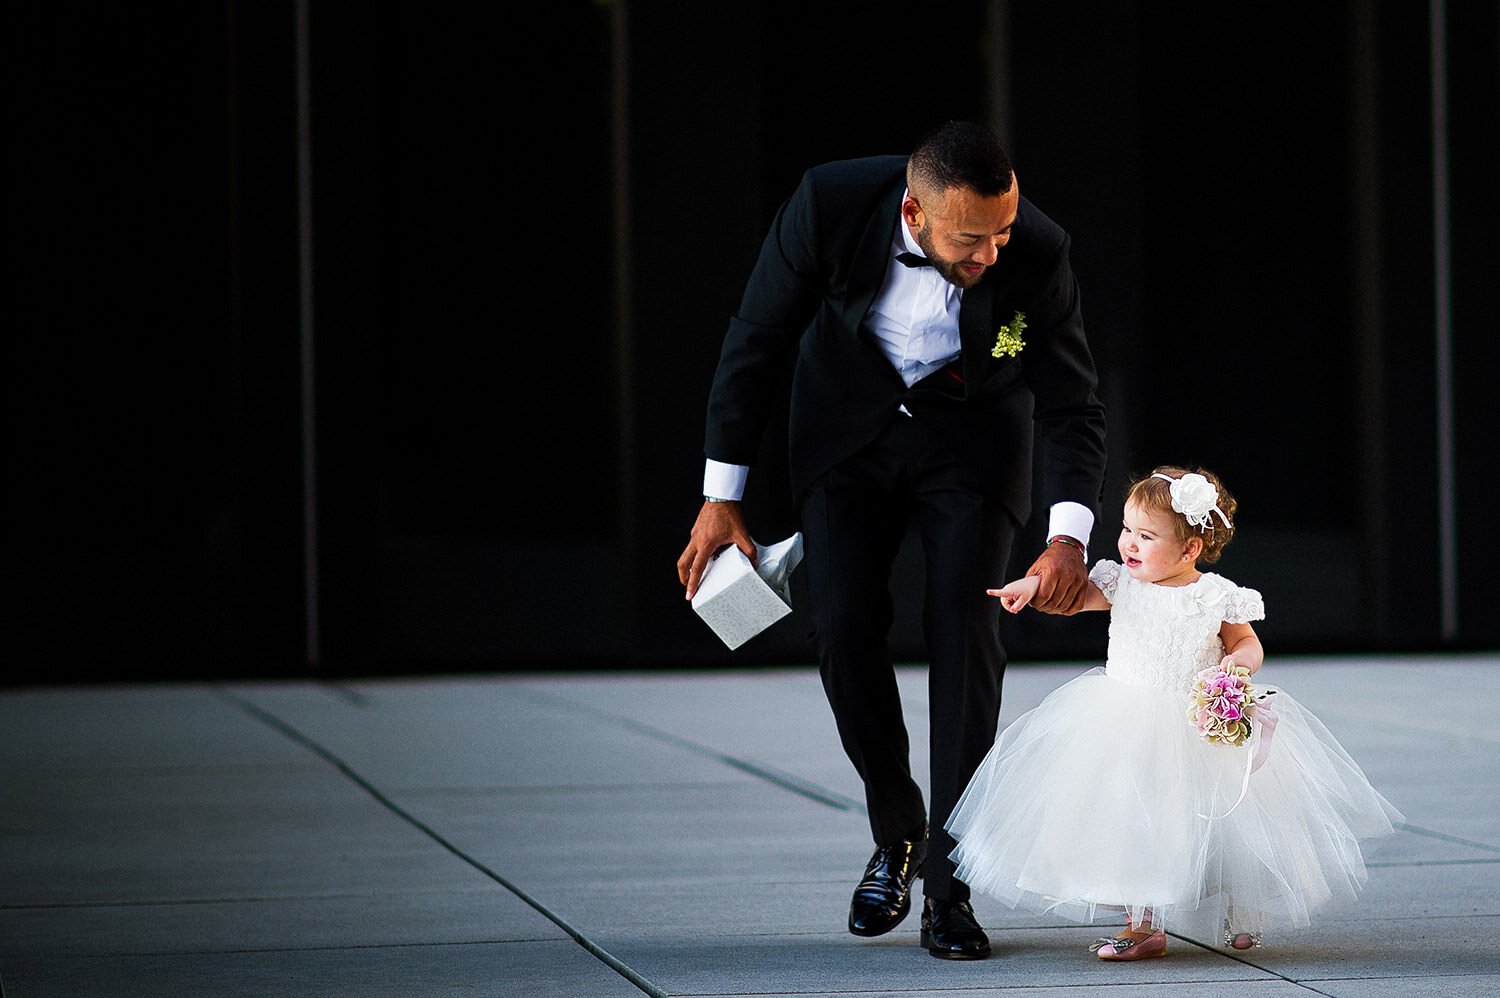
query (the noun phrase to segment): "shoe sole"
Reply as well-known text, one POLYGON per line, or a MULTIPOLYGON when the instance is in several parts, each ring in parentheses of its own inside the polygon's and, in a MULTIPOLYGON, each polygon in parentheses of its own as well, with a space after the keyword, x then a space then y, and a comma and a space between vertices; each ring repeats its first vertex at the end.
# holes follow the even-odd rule
POLYGON ((1166 957, 1166 950, 1164 950, 1147 953, 1143 953, 1135 956, 1107 956, 1100 954, 1097 959, 1118 962, 1126 962, 1136 960, 1166 957))
POLYGON ((1101 952, 1097 954, 1098 959, 1102 960, 1122 962, 1145 959, 1166 957, 1167 953, 1165 946, 1158 948, 1154 948, 1148 951, 1134 952, 1134 946, 1121 955, 1106 955, 1101 952))

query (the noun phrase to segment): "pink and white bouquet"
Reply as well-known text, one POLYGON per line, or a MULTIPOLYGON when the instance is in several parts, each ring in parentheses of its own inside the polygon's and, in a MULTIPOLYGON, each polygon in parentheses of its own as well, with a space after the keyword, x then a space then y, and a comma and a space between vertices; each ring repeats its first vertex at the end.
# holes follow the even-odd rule
POLYGON ((1217 666, 1198 672, 1192 694, 1192 704, 1187 713, 1203 737, 1212 742, 1240 746, 1252 735, 1252 720, 1260 707, 1260 702, 1276 691, 1259 691, 1249 683, 1250 670, 1236 665, 1227 669, 1217 666))

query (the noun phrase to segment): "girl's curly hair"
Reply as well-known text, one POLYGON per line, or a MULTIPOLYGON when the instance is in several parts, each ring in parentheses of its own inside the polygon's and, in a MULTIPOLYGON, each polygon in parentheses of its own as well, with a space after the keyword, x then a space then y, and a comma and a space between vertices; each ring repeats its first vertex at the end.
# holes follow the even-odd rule
POLYGON ((1205 564, 1212 564, 1218 560, 1224 548, 1233 537, 1237 506, 1236 500, 1224 487, 1216 475, 1202 468, 1186 468, 1168 465, 1155 468, 1148 474, 1132 482, 1127 493, 1126 503, 1136 503, 1146 510, 1167 514, 1173 523, 1175 536, 1185 544, 1194 538, 1200 540, 1203 546, 1198 561, 1205 564), (1170 482, 1154 476, 1160 474, 1176 479, 1190 473, 1202 474, 1218 491, 1217 506, 1228 520, 1227 524, 1215 514, 1210 516, 1208 526, 1201 528, 1190 525, 1185 516, 1171 508, 1170 482))

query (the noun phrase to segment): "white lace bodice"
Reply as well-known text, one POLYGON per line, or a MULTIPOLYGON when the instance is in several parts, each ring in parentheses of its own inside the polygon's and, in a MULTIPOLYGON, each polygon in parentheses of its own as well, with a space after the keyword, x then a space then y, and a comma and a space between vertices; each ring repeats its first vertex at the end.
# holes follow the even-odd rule
POLYGON ((1241 587, 1220 576, 1207 573, 1185 587, 1162 586, 1132 579, 1118 562, 1100 560, 1089 575, 1112 605, 1106 672, 1121 681, 1189 692, 1197 672, 1220 663, 1225 651, 1218 635, 1222 622, 1243 623, 1264 618, 1263 598, 1257 590, 1241 587))

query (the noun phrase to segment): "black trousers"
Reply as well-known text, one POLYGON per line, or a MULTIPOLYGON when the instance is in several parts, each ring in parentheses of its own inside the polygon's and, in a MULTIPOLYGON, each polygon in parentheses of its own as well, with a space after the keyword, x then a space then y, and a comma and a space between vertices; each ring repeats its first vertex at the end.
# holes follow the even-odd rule
POLYGON ((898 412, 876 441, 814 483, 799 501, 810 611, 822 678, 844 748, 864 783, 871 829, 877 847, 920 835, 925 822, 930 830, 923 893, 937 900, 967 900, 969 888, 953 878, 952 840, 943 827, 965 786, 995 739, 1006 656, 999 634, 1000 601, 984 591, 1001 585, 1016 527, 1010 514, 979 491, 969 475, 914 418, 898 412), (923 629, 929 660, 931 815, 911 771, 909 742, 887 639, 894 618, 890 587, 892 564, 909 529, 920 537, 926 566, 923 629))

